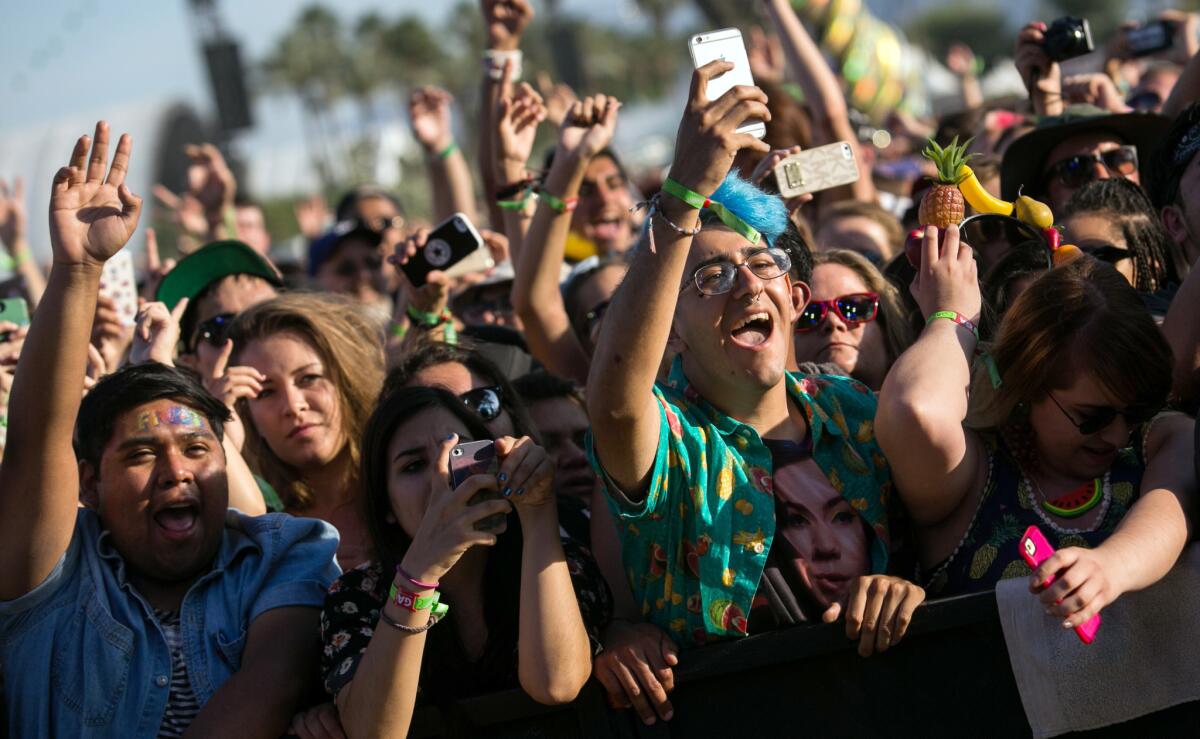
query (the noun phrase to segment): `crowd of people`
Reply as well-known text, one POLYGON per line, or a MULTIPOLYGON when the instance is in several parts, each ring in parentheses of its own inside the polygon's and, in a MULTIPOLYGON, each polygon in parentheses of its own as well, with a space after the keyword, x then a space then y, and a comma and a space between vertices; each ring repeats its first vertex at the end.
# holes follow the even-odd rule
POLYGON ((161 261, 151 233, 132 323, 101 284, 105 264, 128 246, 146 206, 124 181, 140 155, 104 121, 78 140, 53 179, 48 231, 26 216, 21 186, 0 186, 0 234, 33 320, 0 324, 0 405, 6 428, 0 476, 0 656, 8 736, 404 736, 417 706, 518 687, 541 704, 569 703, 594 676, 612 703, 648 724, 672 719, 675 668, 701 645, 806 623, 840 623, 865 658, 901 643, 921 603, 1025 577, 1034 600, 1068 630, 1168 573, 1195 532, 1200 351, 1200 65, 1197 16, 1167 12, 1176 42, 1151 62, 1109 43, 1104 73, 1067 77, 1043 46, 1046 23, 1022 28, 1014 54, 1029 101, 984 102, 969 64, 950 65, 963 77, 964 110, 929 120, 896 113, 890 146, 880 150, 852 121, 841 81, 786 0, 764 0, 771 27, 748 36, 754 80, 710 100, 706 85, 734 68, 722 60, 695 69, 669 169, 635 178, 613 147, 622 101, 559 87, 546 97, 520 78, 529 0, 481 0, 486 30, 476 163, 454 139, 453 99, 434 87, 412 93, 412 132, 425 151, 434 213, 420 219, 382 187, 357 185, 327 215, 319 201, 296 210, 309 248, 297 259, 278 250, 216 147, 190 147, 189 190, 154 194, 182 231, 178 261, 161 261), (1037 197, 1049 206, 1073 256, 1015 219, 993 215, 942 228, 918 223, 925 139, 969 141, 973 168, 994 198, 1037 197), (849 143, 861 174, 855 183, 784 200, 771 173, 787 155, 840 140, 849 143), (455 216, 477 225, 489 259, 470 274, 410 269, 430 252, 432 227, 455 216), (1018 552, 1026 527, 1038 526, 1058 552, 1034 570, 1018 552), (29 246, 48 238, 53 262, 44 274, 29 246), (553 139, 546 161, 534 161, 538 132, 553 139), (749 120, 766 122, 765 139, 740 131, 749 120))

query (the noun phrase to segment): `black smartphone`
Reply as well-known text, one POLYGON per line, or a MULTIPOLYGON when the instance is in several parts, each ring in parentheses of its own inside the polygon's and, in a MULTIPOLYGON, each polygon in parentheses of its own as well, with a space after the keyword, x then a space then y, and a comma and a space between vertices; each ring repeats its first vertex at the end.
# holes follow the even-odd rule
POLYGON ((1171 48, 1174 43, 1175 24, 1169 21, 1159 20, 1142 25, 1126 32, 1126 37, 1131 52, 1134 57, 1140 57, 1152 54, 1171 48))
POLYGON ((485 270, 493 266, 493 261, 477 229, 462 212, 454 214, 435 228, 429 235, 424 247, 401 267, 413 286, 418 287, 425 285, 429 272, 440 270, 452 277, 457 277, 470 272, 485 270))

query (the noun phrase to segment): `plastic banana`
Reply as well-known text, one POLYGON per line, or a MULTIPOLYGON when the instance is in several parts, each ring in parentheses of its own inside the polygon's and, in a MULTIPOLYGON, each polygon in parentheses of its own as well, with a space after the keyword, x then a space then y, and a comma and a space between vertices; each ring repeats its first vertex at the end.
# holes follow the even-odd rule
POLYGON ((969 166, 965 164, 960 167, 959 175, 964 177, 958 184, 958 188, 967 202, 979 213, 990 213, 1008 216, 1012 214, 1014 207, 1012 203, 994 197, 984 189, 969 166))

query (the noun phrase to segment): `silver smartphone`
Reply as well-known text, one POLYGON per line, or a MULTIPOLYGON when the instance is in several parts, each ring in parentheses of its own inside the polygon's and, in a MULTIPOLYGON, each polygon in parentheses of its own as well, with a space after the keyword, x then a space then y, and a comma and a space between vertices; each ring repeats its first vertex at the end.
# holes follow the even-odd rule
MULTIPOLYGON (((754 86, 754 82, 749 63, 745 45, 741 32, 734 27, 693 35, 690 40, 689 46, 695 69, 716 60, 728 61, 734 65, 733 69, 709 81, 706 90, 706 98, 711 101, 716 99, 737 85, 754 86)), ((748 133, 761 140, 766 134, 765 124, 758 120, 748 120, 738 129, 738 133, 748 133)))

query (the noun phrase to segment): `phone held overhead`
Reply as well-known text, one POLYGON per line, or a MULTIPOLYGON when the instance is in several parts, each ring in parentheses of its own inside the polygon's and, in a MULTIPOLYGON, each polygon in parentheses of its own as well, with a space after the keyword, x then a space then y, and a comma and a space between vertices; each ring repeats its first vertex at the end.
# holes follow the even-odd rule
MULTIPOLYGON (((715 100, 735 86, 755 86, 744 42, 741 31, 733 27, 719 30, 698 34, 691 37, 689 47, 695 68, 699 68, 713 61, 722 60, 733 64, 735 68, 710 80, 707 85, 705 93, 708 100, 715 100)), ((766 133, 765 123, 758 120, 749 120, 737 129, 737 133, 748 133, 760 139, 764 138, 766 133)))

